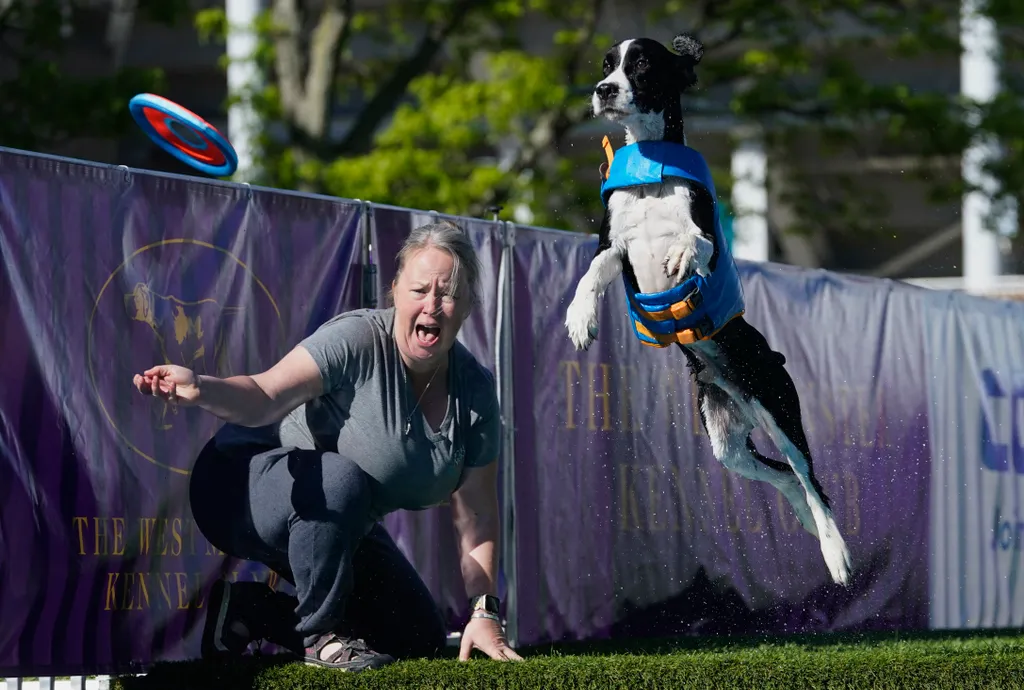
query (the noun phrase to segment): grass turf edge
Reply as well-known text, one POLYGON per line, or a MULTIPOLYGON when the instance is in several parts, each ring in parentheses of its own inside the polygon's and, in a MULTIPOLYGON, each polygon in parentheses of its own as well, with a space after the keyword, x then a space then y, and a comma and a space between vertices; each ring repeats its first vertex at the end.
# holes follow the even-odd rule
POLYGON ((1024 651, 1021 646, 996 647, 896 645, 877 647, 835 649, 826 647, 773 646, 722 652, 687 651, 657 655, 633 654, 612 654, 605 656, 533 656, 523 663, 507 664, 478 658, 466 664, 454 660, 406 661, 372 672, 349 674, 304 666, 286 658, 245 659, 228 662, 178 662, 155 665, 147 676, 114 678, 111 687, 120 690, 162 690, 166 688, 280 690, 286 688, 328 690, 339 688, 545 688, 642 688, 656 690, 663 688, 763 688, 767 690, 802 688, 992 688, 1019 687, 1024 677, 1024 651))

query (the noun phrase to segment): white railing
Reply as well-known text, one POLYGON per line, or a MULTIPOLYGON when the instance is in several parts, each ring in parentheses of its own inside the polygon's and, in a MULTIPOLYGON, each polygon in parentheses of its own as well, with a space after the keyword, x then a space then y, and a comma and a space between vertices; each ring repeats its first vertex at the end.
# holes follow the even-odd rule
POLYGON ((0 690, 108 690, 110 676, 76 676, 68 678, 41 677, 37 678, 0 678, 0 690))

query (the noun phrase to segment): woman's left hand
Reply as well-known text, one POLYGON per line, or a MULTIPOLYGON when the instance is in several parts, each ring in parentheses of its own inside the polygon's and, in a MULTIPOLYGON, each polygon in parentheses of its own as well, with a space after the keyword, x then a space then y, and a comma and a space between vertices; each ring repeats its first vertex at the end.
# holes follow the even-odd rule
POLYGON ((514 660, 519 661, 524 660, 507 643, 504 632, 499 622, 488 618, 471 618, 464 631, 462 636, 459 659, 463 661, 469 660, 473 648, 479 649, 493 659, 504 661, 514 660))

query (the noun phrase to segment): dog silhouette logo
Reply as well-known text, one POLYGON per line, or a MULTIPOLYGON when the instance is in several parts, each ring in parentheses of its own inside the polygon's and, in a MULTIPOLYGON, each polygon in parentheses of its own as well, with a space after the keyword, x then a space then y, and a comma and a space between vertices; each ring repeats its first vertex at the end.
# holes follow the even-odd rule
POLYGON ((119 452, 128 457, 140 457, 168 471, 186 475, 199 450, 222 422, 202 409, 175 406, 150 398, 141 398, 130 382, 133 374, 158 364, 177 364, 203 374, 224 377, 263 370, 279 359, 287 343, 279 307, 267 287, 245 262, 226 249, 199 240, 169 239, 137 249, 108 276, 98 294, 89 322, 88 355, 90 380, 96 400, 117 441, 119 452))
MULTIPOLYGON (((161 362, 183 366, 201 374, 220 376, 232 376, 231 362, 225 350, 226 321, 242 314, 244 307, 221 304, 215 297, 190 301, 171 295, 158 294, 146 283, 138 283, 124 298, 129 318, 138 324, 143 324, 152 337, 161 362)), ((158 406, 164 419, 177 409, 165 403, 158 406)), ((162 426, 166 429, 173 426, 168 422, 162 426)), ((133 341, 139 334, 132 334, 133 341)))

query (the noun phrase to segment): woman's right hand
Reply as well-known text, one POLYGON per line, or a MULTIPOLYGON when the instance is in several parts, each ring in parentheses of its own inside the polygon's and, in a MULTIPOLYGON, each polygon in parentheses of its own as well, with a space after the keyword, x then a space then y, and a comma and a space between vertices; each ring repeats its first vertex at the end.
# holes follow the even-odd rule
POLYGON ((198 376, 190 369, 175 365, 159 365, 144 371, 141 375, 137 374, 133 377, 133 384, 143 395, 152 395, 172 404, 187 406, 193 405, 198 401, 199 393, 198 376))

